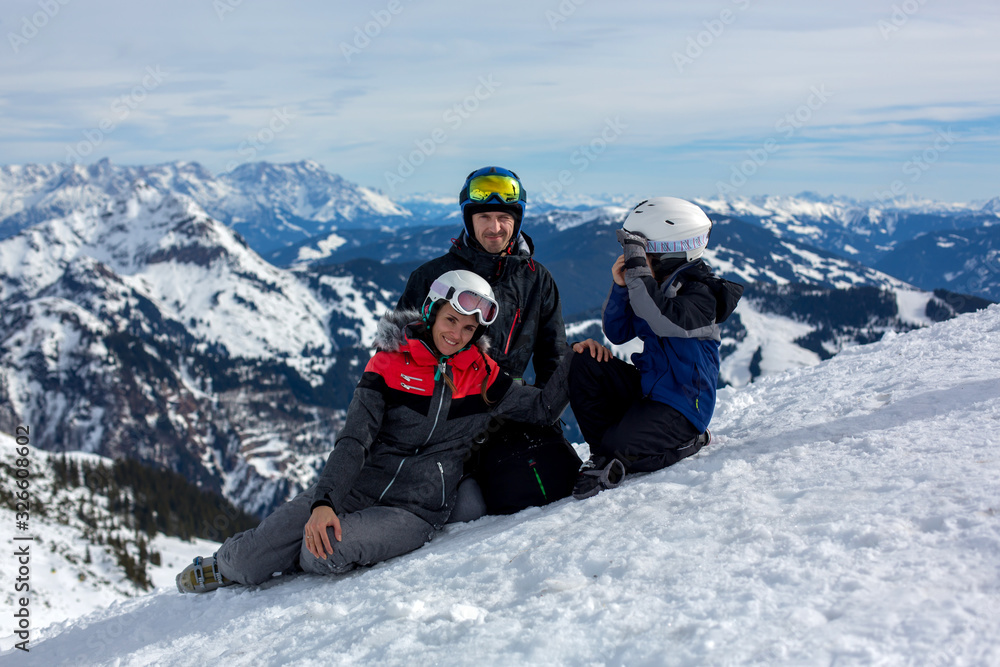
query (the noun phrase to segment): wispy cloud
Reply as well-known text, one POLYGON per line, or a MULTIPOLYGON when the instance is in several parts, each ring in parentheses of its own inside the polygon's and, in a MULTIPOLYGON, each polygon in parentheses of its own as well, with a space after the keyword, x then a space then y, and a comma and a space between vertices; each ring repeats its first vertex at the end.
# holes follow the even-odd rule
POLYGON ((109 117, 124 96, 143 97, 87 157, 132 162, 197 159, 214 171, 225 169, 240 143, 264 131, 276 109, 288 109, 297 119, 255 152, 255 159, 282 160, 314 159, 353 181, 385 189, 387 178, 439 129, 447 134, 398 190, 449 192, 469 169, 494 161, 508 165, 541 185, 572 169, 571 190, 710 194, 735 160, 774 136, 784 141, 745 187, 756 192, 787 193, 806 189, 864 196, 883 175, 884 163, 921 147, 934 130, 953 125, 962 137, 919 186, 954 199, 995 196, 1000 166, 982 161, 983 146, 996 146, 1000 100, 994 73, 1000 69, 1000 10, 980 2, 844 2, 833 5, 735 0, 678 7, 666 3, 510 0, 501 11, 455 0, 430 6, 411 0, 334 4, 317 0, 288 4, 228 2, 223 12, 204 0, 180 0, 171 3, 67 2, 26 40, 23 21, 39 11, 37 2, 17 0, 0 8, 0 139, 4 163, 66 160, 67 148, 109 117), (788 137, 775 125, 805 104, 811 88, 824 86, 834 94, 788 137), (629 125, 596 159, 568 162, 591 142, 609 117, 629 125), (163 83, 142 93, 142 78, 148 66, 167 73, 163 83), (490 77, 499 84, 487 99, 474 100, 479 80, 490 77))

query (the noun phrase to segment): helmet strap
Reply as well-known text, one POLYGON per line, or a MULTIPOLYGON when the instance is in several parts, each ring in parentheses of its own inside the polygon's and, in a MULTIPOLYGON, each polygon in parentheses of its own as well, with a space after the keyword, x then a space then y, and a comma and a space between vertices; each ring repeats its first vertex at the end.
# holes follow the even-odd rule
POLYGON ((422 312, 422 320, 426 325, 431 326, 432 314, 434 310, 434 305, 436 302, 431 300, 429 299, 425 299, 425 303, 422 312))

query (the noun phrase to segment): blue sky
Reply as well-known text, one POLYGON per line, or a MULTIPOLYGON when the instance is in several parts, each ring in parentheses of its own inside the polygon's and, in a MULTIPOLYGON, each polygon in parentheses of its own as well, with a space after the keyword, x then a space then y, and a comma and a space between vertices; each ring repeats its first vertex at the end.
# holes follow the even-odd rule
POLYGON ((591 0, 509 0, 503 3, 403 0, 274 3, 261 0, 174 0, 170 2, 115 2, 96 0, 5 0, 0 9, 0 164, 111 160, 124 165, 197 160, 215 173, 255 159, 282 162, 311 159, 352 181, 398 196, 419 192, 456 193, 469 170, 496 163, 518 171, 530 193, 619 193, 692 197, 795 193, 805 190, 870 199, 888 194, 960 201, 1000 196, 1000 7, 990 2, 919 0, 812 2, 781 0, 720 0, 704 3, 591 0))

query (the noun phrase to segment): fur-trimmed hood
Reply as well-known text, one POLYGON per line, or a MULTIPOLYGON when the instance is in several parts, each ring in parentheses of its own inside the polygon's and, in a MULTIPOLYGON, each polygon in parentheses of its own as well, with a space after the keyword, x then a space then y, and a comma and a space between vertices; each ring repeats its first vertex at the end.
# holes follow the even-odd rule
MULTIPOLYGON (((379 321, 373 345, 378 351, 397 352, 403 348, 407 337, 415 337, 416 333, 412 329, 407 331, 408 327, 422 324, 422 316, 420 311, 412 309, 403 309, 388 311, 379 321)), ((487 353, 490 347, 488 335, 484 334, 475 344, 483 354, 487 353)))

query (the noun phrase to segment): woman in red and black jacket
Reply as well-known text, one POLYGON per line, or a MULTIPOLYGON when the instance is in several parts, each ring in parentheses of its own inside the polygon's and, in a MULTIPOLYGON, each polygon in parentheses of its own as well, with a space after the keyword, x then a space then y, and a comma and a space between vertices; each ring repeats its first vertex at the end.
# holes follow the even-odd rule
POLYGON ((181 592, 204 592, 231 583, 260 584, 279 572, 302 570, 335 575, 412 551, 425 543, 449 519, 465 459, 471 453, 475 436, 486 429, 492 416, 542 424, 555 422, 568 403, 566 377, 572 355, 568 354, 543 390, 514 383, 488 355, 488 340, 483 334, 499 310, 488 283, 469 271, 449 271, 434 281, 421 311, 397 310, 383 317, 375 340, 376 354, 371 358, 356 389, 343 427, 317 484, 276 510, 257 527, 228 539, 213 558, 197 558, 176 579, 181 592))

